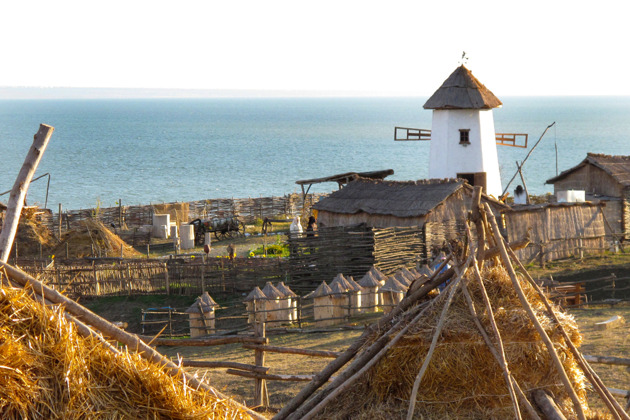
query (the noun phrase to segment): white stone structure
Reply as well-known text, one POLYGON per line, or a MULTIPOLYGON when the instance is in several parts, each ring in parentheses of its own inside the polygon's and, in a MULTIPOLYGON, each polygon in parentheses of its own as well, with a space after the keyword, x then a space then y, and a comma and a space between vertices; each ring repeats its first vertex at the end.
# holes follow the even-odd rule
POLYGON ((483 185, 485 193, 498 198, 502 192, 496 144, 496 137, 492 109, 502 106, 501 101, 472 75, 468 69, 462 65, 456 69, 435 93, 425 103, 424 108, 433 110, 429 164, 429 178, 463 178, 468 180, 471 185, 483 185))

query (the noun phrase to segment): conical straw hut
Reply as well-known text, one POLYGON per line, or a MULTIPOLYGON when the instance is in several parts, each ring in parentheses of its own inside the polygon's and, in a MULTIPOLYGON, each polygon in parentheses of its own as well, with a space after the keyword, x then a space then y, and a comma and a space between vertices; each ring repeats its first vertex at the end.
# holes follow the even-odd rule
POLYGON ((298 295, 294 293, 291 289, 282 282, 278 282, 276 287, 285 297, 288 313, 286 318, 289 322, 298 321, 297 306, 297 301, 298 295))
POLYGON ((347 282, 351 288, 349 289, 350 303, 350 311, 351 315, 362 313, 363 290, 361 286, 356 282, 352 276, 346 278, 347 282))
POLYGON ((330 287, 329 287, 324 280, 315 290, 304 297, 307 299, 312 298, 314 302, 314 315, 315 325, 320 326, 325 326, 333 324, 332 316, 332 309, 331 294, 332 292, 330 287))
POLYGON ((343 286, 341 281, 332 281, 330 287, 331 291, 332 315, 334 319, 334 323, 339 323, 344 321, 349 315, 349 297, 347 291, 347 289, 343 286))
POLYGON ((246 306, 246 310, 248 314, 248 324, 254 324, 257 322, 266 322, 267 318, 267 312, 266 307, 267 297, 261 290, 257 285, 244 300, 246 306))
POLYGON ((358 284, 363 288, 362 297, 362 312, 374 312, 378 311, 379 301, 379 294, 378 290, 381 285, 372 274, 369 270, 361 279, 358 284))
POLYGON ((427 276, 427 277, 431 277, 433 273, 433 270, 426 264, 421 264, 423 265, 418 264, 417 269, 418 273, 422 275, 423 274, 427 276))
POLYGON ((381 286, 384 285, 387 280, 387 276, 383 274, 380 270, 373 265, 370 269, 369 272, 373 275, 376 280, 380 282, 381 286))
POLYGON ((413 272, 409 269, 406 267, 402 267, 400 271, 401 271, 401 273, 411 281, 415 280, 415 276, 413 272))
POLYGON ((407 288, 410 286, 412 281, 404 274, 400 271, 399 271, 395 273, 394 278, 404 286, 407 288))
POLYGON ((380 287, 379 292, 382 296, 383 300, 382 306, 385 313, 390 312, 404 297, 407 287, 398 281, 394 276, 390 276, 384 285, 380 287))
POLYGON ((288 314, 288 309, 286 306, 286 301, 282 292, 279 291, 271 282, 267 282, 265 286, 262 290, 263 294, 267 297, 266 307, 267 315, 267 322, 285 321, 288 314))
POLYGON ((190 336, 192 338, 200 336, 212 334, 215 330, 215 308, 219 306, 206 291, 184 312, 189 313, 190 336))

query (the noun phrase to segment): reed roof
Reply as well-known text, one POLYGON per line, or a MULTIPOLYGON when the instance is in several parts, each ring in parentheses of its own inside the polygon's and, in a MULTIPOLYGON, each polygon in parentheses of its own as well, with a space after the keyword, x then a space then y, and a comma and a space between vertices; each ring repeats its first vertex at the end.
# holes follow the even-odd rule
POLYGON ((408 287, 403 284, 399 281, 393 276, 390 276, 387 280, 385 284, 379 289, 380 292, 384 291, 397 292, 406 292, 408 288, 408 287))
POLYGON ((244 300, 244 302, 248 302, 252 301, 259 300, 267 299, 266 295, 264 294, 258 286, 256 286, 249 294, 244 300))
POLYGON ((373 265, 370 269, 369 271, 377 281, 385 281, 387 280, 387 276, 386 276, 377 268, 373 265))
POLYGON ((553 184, 564 179, 572 173, 587 165, 592 165, 602 170, 608 174, 620 184, 624 186, 630 186, 630 156, 616 155, 610 155, 591 153, 587 153, 587 157, 579 164, 562 172, 555 177, 549 179, 544 183, 549 184, 553 184))
POLYGON ((262 290, 265 296, 269 299, 271 299, 282 298, 286 296, 279 290, 270 282, 267 282, 265 286, 262 290))
POLYGON ((276 284, 276 289, 283 293, 285 297, 297 297, 297 293, 296 295, 289 287, 284 284, 284 282, 278 282, 277 286, 276 284))
POLYGON ((362 287, 356 282, 352 276, 348 276, 346 279, 348 283, 353 291, 358 292, 362 291, 362 287))
POLYGON ((334 213, 353 214, 364 212, 370 214, 388 215, 402 218, 424 216, 458 190, 464 185, 464 181, 451 179, 443 180, 389 181, 381 181, 358 179, 350 183, 341 189, 320 200, 312 207, 319 211, 326 211, 334 213))
POLYGON ((424 105, 424 109, 490 109, 502 106, 502 102, 488 89, 462 64, 449 76, 432 96, 427 101, 424 105))
POLYGON ((368 288, 379 287, 380 283, 374 276, 371 272, 372 271, 368 271, 361 279, 358 284, 364 288, 368 288))
POLYGON ((200 312, 206 313, 211 311, 215 307, 219 306, 212 298, 208 293, 209 292, 205 292, 200 296, 196 300, 185 312, 188 313, 202 313, 200 312))
POLYGON ((330 286, 327 285, 325 281, 323 281, 314 291, 303 297, 308 298, 315 298, 327 296, 333 293, 331 289, 330 286))

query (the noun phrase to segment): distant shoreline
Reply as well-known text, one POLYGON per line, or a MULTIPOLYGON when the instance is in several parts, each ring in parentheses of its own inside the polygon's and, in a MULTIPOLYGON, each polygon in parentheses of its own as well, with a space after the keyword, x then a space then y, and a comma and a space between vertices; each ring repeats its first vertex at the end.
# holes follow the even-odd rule
MULTIPOLYGON (((76 99, 203 99, 236 98, 244 99, 267 98, 424 98, 428 98, 429 94, 417 92, 335 91, 295 90, 257 90, 235 89, 190 89, 168 88, 89 88, 67 87, 12 87, 0 86, 0 100, 41 100, 48 99, 53 100, 76 99)), ((501 95, 506 98, 532 97, 628 97, 629 95, 501 95)))

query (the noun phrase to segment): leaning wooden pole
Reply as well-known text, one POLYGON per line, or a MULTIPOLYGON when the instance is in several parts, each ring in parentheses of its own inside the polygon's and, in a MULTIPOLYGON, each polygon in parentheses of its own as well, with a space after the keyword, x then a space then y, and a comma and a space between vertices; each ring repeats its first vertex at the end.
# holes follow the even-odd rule
MULTIPOLYGON (((547 349, 553 363, 568 394, 572 401, 578 419, 585 420, 585 417, 581 403, 566 373, 552 342, 537 318, 521 287, 511 262, 497 223, 493 217, 488 217, 494 237, 500 252, 501 257, 520 301, 541 338, 547 349)), ((492 214, 490 206, 486 202, 485 209, 487 214, 492 214)))
POLYGON ((0 262, 7 262, 9 257, 15 236, 17 232, 19 220, 29 186, 31 181, 54 130, 51 126, 41 124, 39 130, 34 136, 34 140, 16 180, 10 194, 5 217, 2 229, 0 233, 0 262))

